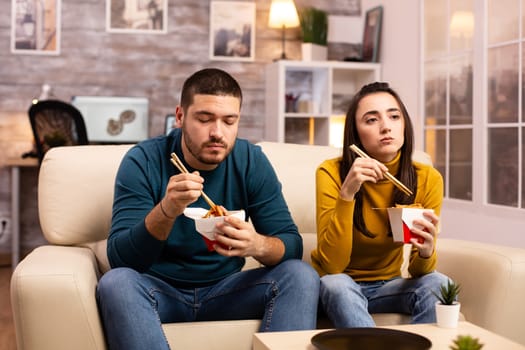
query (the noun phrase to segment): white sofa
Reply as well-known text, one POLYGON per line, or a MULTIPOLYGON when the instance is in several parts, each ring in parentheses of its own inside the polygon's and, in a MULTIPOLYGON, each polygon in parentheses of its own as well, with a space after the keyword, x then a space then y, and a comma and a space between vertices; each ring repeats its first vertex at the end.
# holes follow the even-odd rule
MULTIPOLYGON (((49 244, 35 249, 17 266, 12 276, 11 296, 18 350, 78 350, 105 349, 106 347, 95 299, 95 290, 98 279, 108 268, 105 243, 110 224, 114 177, 120 161, 131 145, 115 145, 93 146, 54 147, 47 153, 39 171, 38 200, 41 228, 49 244)), ((462 313, 468 321, 525 344, 523 326, 525 319, 525 250, 465 241, 442 239, 438 242, 439 261, 438 266, 440 271, 459 281, 463 286, 461 295, 462 313)), ((283 191, 294 219, 304 240, 304 260, 309 261, 311 251, 316 245, 314 175, 316 167, 325 159, 339 155, 339 149, 323 146, 311 146, 262 142, 261 146, 274 166, 283 185, 283 191)), ((168 324, 163 325, 172 349, 203 349, 251 350, 252 334, 258 330, 259 320, 230 321, 168 324)), ((393 314, 373 315, 379 325, 384 325, 407 322, 408 316, 393 314)), ((256 265, 252 259, 247 268, 256 265)))

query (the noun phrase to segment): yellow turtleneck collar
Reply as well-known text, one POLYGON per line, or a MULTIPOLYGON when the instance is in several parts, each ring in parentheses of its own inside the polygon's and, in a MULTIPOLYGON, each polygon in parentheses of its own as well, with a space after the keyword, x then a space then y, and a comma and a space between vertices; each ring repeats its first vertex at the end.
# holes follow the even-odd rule
MULTIPOLYGON (((390 173, 395 176, 396 176, 399 170, 401 154, 401 151, 398 151, 396 155, 391 161, 384 163, 385 166, 387 166, 389 173, 390 173)), ((385 180, 386 180, 386 178, 382 179, 385 180)))

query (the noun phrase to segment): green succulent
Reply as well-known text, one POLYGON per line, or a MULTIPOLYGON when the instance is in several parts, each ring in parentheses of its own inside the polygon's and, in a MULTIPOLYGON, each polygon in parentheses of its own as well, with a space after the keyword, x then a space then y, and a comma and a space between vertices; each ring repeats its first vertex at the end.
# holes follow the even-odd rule
POLYGON ((442 304, 447 305, 453 305, 456 300, 461 288, 460 284, 456 283, 450 279, 448 279, 447 284, 443 284, 440 288, 439 294, 433 291, 432 292, 438 299, 442 304))
POLYGON ((327 44, 328 20, 328 16, 327 12, 313 7, 308 7, 299 11, 300 23, 302 31, 303 39, 303 43, 311 43, 326 46, 327 44))
POLYGON ((449 346, 451 350, 481 350, 484 345, 485 344, 480 343, 478 338, 473 338, 472 336, 468 335, 458 335, 453 341, 453 345, 449 346))

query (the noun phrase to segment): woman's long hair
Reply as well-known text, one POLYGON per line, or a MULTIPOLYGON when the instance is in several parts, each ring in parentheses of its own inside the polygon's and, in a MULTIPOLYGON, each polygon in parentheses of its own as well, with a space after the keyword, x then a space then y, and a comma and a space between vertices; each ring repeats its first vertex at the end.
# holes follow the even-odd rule
MULTIPOLYGON (((397 93, 386 82, 376 82, 363 86, 361 89, 353 98, 346 115, 344 131, 344 138, 342 158, 339 169, 341 182, 345 179, 354 161, 358 157, 350 150, 349 146, 354 144, 363 149, 364 149, 357 130, 356 119, 356 114, 360 101, 367 95, 380 92, 384 92, 388 93, 395 98, 400 108, 405 123, 404 136, 404 143, 401 149, 400 165, 398 174, 392 174, 413 191, 414 195, 408 196, 396 187, 394 187, 394 191, 393 204, 408 204, 413 203, 417 187, 417 178, 415 169, 412 163, 412 158, 414 139, 413 127, 408 113, 405 106, 397 93)), ((363 192, 362 187, 355 195, 354 226, 367 237, 373 238, 377 235, 368 230, 362 214, 363 202, 363 192)))

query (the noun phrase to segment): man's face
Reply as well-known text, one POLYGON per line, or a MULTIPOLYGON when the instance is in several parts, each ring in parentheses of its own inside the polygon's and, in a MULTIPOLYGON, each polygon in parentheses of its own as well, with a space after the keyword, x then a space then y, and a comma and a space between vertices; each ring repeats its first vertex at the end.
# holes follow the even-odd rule
POLYGON ((177 122, 181 127, 183 132, 182 145, 183 154, 186 161, 192 168, 200 170, 213 170, 230 153, 234 145, 237 135, 240 116, 240 99, 232 96, 226 96, 206 95, 196 94, 193 99, 193 103, 188 108, 185 114, 180 105, 176 111, 177 122))

